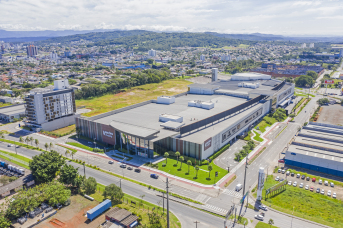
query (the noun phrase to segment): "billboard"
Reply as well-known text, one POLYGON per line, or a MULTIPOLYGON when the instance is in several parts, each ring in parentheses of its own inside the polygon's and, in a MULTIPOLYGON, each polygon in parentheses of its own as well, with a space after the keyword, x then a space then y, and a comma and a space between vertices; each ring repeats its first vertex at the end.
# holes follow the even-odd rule
POLYGON ((324 84, 334 84, 334 80, 324 80, 324 84))
POLYGON ((267 195, 277 190, 286 185, 287 185, 287 180, 285 180, 277 184, 266 190, 266 195, 267 195))
POLYGON ((211 147, 212 141, 212 137, 211 137, 205 141, 204 142, 204 151, 205 151, 211 147))

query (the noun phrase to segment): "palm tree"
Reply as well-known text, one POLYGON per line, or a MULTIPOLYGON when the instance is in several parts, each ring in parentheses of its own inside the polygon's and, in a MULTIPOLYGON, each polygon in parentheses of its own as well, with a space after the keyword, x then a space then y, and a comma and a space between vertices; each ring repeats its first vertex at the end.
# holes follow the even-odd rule
POLYGON ((268 222, 268 223, 270 226, 271 227, 274 223, 273 219, 270 219, 268 222))
POLYGON ((190 171, 189 172, 190 165, 192 165, 192 162, 189 160, 187 161, 188 169, 188 174, 190 171))
POLYGON ((178 163, 180 154, 181 153, 177 151, 175 154, 175 155, 177 158, 177 165, 178 163))
POLYGON ((76 127, 76 131, 78 138, 80 137, 81 129, 80 127, 76 127))
POLYGON ((49 146, 48 143, 44 143, 46 144, 44 145, 46 149, 47 150, 49 146))
POLYGON ((184 157, 183 156, 179 156, 181 157, 179 158, 181 163, 180 168, 181 170, 182 168, 182 162, 184 161, 184 157))
POLYGON ((26 136, 25 141, 27 144, 27 146, 30 141, 30 139, 31 138, 27 137, 26 136))
POLYGON ((209 178, 210 178, 210 174, 213 169, 212 165, 208 165, 209 174, 209 178))
POLYGON ((167 160, 169 156, 169 154, 170 153, 166 152, 165 151, 164 156, 166 159, 166 163, 167 165, 167 160))
POLYGON ((22 143, 24 142, 24 140, 20 135, 19 142, 22 143))
POLYGON ((195 166, 196 174, 196 179, 198 174, 199 169, 200 169, 198 165, 195 166))
POLYGON ((65 154, 67 158, 70 153, 69 149, 68 151, 67 149, 65 153, 65 154))
POLYGON ((49 145, 50 151, 51 151, 52 146, 53 148, 53 143, 51 141, 49 145))
POLYGON ((77 151, 76 150, 72 150, 71 152, 72 158, 73 160, 73 157, 76 153, 77 151))
POLYGON ((30 137, 31 147, 33 142, 34 141, 33 137, 30 137))
POLYGON ((36 147, 38 147, 39 141, 40 140, 36 139, 35 140, 36 147))

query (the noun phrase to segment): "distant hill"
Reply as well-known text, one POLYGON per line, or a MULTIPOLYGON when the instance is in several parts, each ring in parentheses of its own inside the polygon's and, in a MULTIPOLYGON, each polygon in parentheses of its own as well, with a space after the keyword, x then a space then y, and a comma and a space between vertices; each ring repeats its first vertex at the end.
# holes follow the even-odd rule
POLYGON ((1 38, 19 38, 38 37, 52 37, 65 36, 79 34, 83 34, 93 32, 99 32, 114 31, 112 30, 99 29, 97 30, 61 30, 55 31, 51 30, 39 31, 12 31, 0 30, 0 40, 4 40, 1 38))

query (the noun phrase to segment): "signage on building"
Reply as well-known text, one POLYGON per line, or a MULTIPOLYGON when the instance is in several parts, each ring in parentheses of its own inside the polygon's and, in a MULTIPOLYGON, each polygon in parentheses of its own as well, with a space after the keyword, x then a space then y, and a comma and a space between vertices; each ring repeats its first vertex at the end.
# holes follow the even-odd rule
POLYGON ((103 130, 103 135, 108 137, 112 138, 114 134, 111 132, 103 130))
POLYGON ((222 134, 222 143, 223 143, 232 135, 249 124, 254 120, 260 116, 262 114, 263 108, 261 108, 255 112, 245 119, 229 130, 222 134))
POLYGON ((103 142, 106 143, 113 145, 115 145, 115 130, 111 127, 107 125, 102 124, 101 127, 101 131, 98 133, 100 133, 102 137, 101 137, 103 142))
POLYGON ((334 84, 334 80, 324 80, 324 84, 334 84))
POLYGON ((204 142, 204 151, 205 151, 209 148, 211 147, 212 143, 212 137, 210 138, 205 141, 204 142))

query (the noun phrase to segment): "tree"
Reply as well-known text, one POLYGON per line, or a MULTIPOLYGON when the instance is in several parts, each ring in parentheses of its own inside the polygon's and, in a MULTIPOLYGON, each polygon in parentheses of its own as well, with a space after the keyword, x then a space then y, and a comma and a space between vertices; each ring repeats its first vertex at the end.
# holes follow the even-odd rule
POLYGON ((164 156, 166 159, 166 163, 167 165, 167 160, 169 156, 169 154, 170 153, 166 152, 165 151, 164 156))
POLYGON ((71 185, 75 186, 75 181, 78 176, 78 168, 74 168, 72 165, 68 165, 66 164, 61 168, 60 173, 60 179, 59 179, 61 183, 63 183, 67 185, 71 185))
POLYGON ((70 153, 70 151, 68 150, 65 151, 65 155, 67 158, 70 153))
POLYGON ((307 71, 306 74, 307 75, 313 78, 313 80, 316 80, 318 78, 318 74, 314 71, 307 71))
POLYGON ((322 106, 329 103, 330 102, 328 98, 322 98, 318 100, 317 99, 317 103, 321 106, 322 106))
POLYGON ((148 213, 150 228, 161 228, 163 227, 161 223, 160 218, 158 214, 156 212, 152 211, 151 213, 148 213))
POLYGON ((294 118, 295 116, 295 114, 290 114, 289 117, 294 118))
POLYGON ((25 140, 26 143, 28 144, 30 141, 30 137, 26 137, 25 140))
POLYGON ((181 157, 179 158, 181 163, 180 165, 180 169, 182 169, 182 164, 184 160, 184 157, 183 156, 179 156, 181 157))
POLYGON ((153 64, 154 60, 152 59, 147 59, 146 62, 147 60, 148 64, 153 64))
POLYGON ((189 160, 187 161, 188 169, 188 174, 190 171, 189 172, 190 165, 192 165, 192 164, 191 160, 189 160))
POLYGON ((97 185, 97 182, 95 178, 91 177, 90 177, 84 181, 83 187, 85 191, 85 193, 89 195, 90 194, 91 194, 95 193, 97 185))
POLYGON ((274 223, 273 219, 269 219, 268 223, 270 226, 271 227, 274 223))
POLYGON ((114 184, 109 184, 111 185, 106 186, 104 191, 103 194, 104 198, 110 197, 108 198, 110 198, 113 203, 114 201, 115 200, 120 200, 124 197, 124 193, 123 193, 121 188, 114 184))
POLYGON ((10 227, 12 223, 9 219, 5 217, 5 212, 1 211, 0 214, 0 227, 5 227, 3 228, 10 227))
POLYGON ((77 151, 76 150, 72 150, 71 152, 72 158, 73 160, 73 157, 76 153, 77 151))
POLYGON ((312 87, 312 86, 314 83, 315 82, 311 76, 306 75, 302 75, 298 77, 295 80, 295 85, 299 87, 303 87, 307 86, 312 87))
POLYGON ((36 139, 35 140, 36 147, 38 147, 39 143, 39 141, 40 140, 36 139))
POLYGON ((198 174, 199 169, 200 169, 198 165, 195 166, 196 174, 196 179, 198 174))
POLYGON ((53 143, 51 141, 49 145, 50 151, 52 149, 53 145, 53 143))
POLYGON ((44 143, 46 144, 44 145, 46 149, 47 150, 49 146, 48 143, 44 143))
POLYGON ((286 117, 286 113, 284 109, 280 108, 278 108, 278 110, 277 108, 275 112, 274 112, 272 117, 274 118, 279 122, 283 121, 286 117))
POLYGON ((209 178, 210 178, 210 174, 213 169, 212 165, 208 165, 209 174, 209 178))
POLYGON ((21 137, 23 136, 20 136, 19 141, 21 143, 25 142, 23 141, 25 140, 21 137))
POLYGON ((82 131, 80 127, 76 127, 76 133, 80 139, 80 134, 82 131))
POLYGON ((34 141, 33 137, 30 137, 31 146, 33 146, 33 141, 34 141))
POLYGON ((178 163, 180 154, 181 153, 177 151, 175 154, 175 155, 177 158, 177 165, 178 163))
POLYGON ((62 157, 58 152, 54 151, 49 152, 45 151, 44 152, 40 154, 33 157, 31 162, 29 164, 30 169, 32 173, 35 177, 37 182, 42 183, 50 182, 55 178, 57 173, 65 163, 65 158, 62 157))

